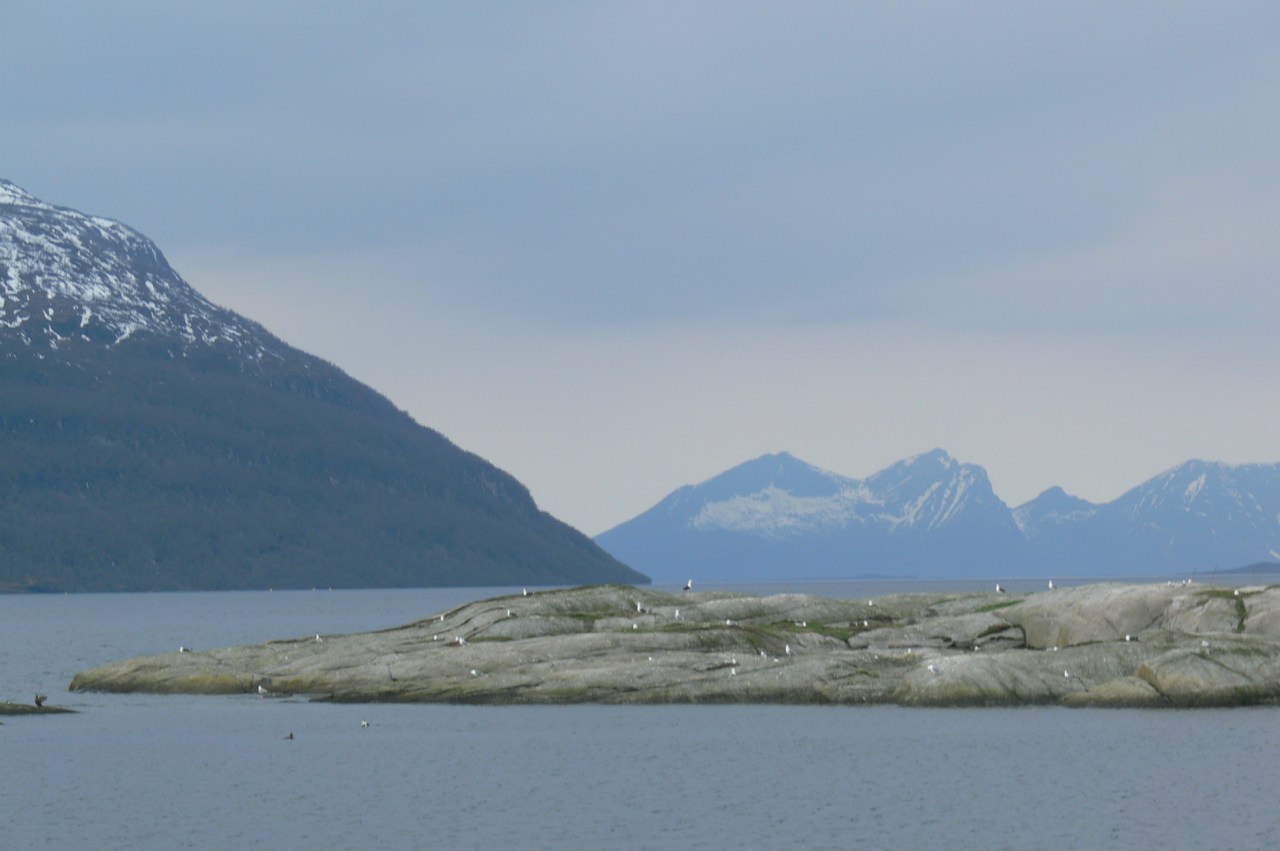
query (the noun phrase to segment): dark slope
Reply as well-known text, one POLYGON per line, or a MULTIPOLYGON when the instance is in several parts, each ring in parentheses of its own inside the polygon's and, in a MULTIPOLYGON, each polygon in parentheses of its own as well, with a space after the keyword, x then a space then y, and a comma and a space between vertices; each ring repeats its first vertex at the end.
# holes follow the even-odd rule
POLYGON ((120 224, 43 204, 9 184, 0 184, 0 584, 2 590, 131 590, 549 584, 646 581, 574 530, 537 509, 527 490, 508 474, 454 445, 331 365, 289 347, 257 325, 208 303, 178 277, 151 243, 120 224))

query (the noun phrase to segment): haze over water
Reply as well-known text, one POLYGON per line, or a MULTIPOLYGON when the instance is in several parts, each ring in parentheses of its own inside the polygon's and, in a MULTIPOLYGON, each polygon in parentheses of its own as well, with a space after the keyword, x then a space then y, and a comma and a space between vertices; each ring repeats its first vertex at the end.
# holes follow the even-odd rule
MULTIPOLYGON (((1037 709, 911 710, 892 707, 661 706, 498 707, 316 704, 278 698, 71 694, 64 689, 74 671, 112 659, 155 652, 390 626, 510 589, 427 589, 391 591, 0 596, 0 698, 26 702, 36 687, 50 693, 50 702, 82 710, 75 716, 5 718, 0 740, 6 770, 0 812, 12 847, 188 848, 677 847, 1133 848, 1265 848, 1280 842, 1272 795, 1280 757, 1273 708, 1164 712, 1037 709)), ((845 597, 884 593, 884 583, 827 583, 792 589, 845 597)))

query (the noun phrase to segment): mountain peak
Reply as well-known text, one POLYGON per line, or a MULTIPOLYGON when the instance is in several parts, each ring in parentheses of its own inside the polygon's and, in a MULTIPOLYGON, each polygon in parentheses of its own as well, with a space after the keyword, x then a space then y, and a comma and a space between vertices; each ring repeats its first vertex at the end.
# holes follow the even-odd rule
POLYGON ((1028 536, 1038 536, 1048 524, 1058 525, 1079 522, 1095 514, 1099 506, 1067 493, 1062 487, 1056 485, 1047 489, 1035 498, 1013 510, 1013 516, 1016 524, 1028 536))
POLYGON ((958 463, 947 451, 941 448, 936 448, 931 451, 912 456, 901 462, 904 466, 928 465, 947 469, 958 463))
POLYGON ((120 222, 48 204, 10 181, 0 181, 0 329, 8 346, 36 347, 46 355, 87 346, 113 347, 144 340, 178 357, 193 349, 219 349, 240 354, 242 362, 280 354, 286 347, 255 323, 216 306, 192 289, 172 268, 153 242, 120 222))
POLYGON ((0 178, 0 204, 34 206, 41 206, 46 207, 51 206, 44 203, 22 188, 8 180, 0 178))

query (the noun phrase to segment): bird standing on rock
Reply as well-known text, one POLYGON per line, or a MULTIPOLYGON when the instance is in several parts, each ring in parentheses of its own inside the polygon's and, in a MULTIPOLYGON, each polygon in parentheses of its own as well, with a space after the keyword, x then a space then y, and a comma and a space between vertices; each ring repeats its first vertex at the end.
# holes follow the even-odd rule
POLYGON ((37 692, 34 696, 34 702, 37 708, 42 707, 47 699, 47 695, 41 694, 37 692))

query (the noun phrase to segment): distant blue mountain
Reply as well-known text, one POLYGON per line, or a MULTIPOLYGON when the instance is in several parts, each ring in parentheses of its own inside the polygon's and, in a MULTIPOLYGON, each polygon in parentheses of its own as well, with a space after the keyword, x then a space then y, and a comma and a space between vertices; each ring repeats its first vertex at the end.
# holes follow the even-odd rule
POLYGON ((784 578, 921 577, 1027 577, 1101 575, 1167 575, 1227 568, 1280 556, 1280 465, 1230 465, 1191 461, 1139 485, 1109 504, 1093 504, 1054 487, 1013 510, 995 495, 983 467, 959 462, 940 448, 899 462, 862 481, 816 468, 784 452, 756 458, 700 484, 680 488, 646 512, 598 536, 595 541, 614 556, 660 582, 766 580, 784 578))

